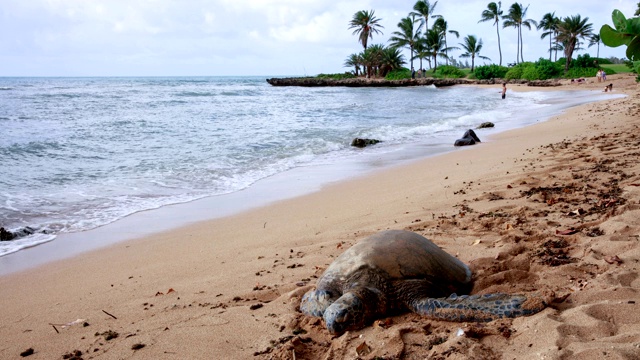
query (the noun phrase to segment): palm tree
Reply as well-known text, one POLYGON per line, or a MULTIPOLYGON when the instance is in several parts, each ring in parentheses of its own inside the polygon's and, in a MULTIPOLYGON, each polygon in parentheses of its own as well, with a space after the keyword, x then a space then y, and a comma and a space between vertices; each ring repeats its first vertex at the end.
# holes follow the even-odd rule
POLYGON ((579 39, 591 38, 592 34, 592 24, 588 23, 588 16, 583 19, 579 15, 565 17, 558 26, 558 32, 557 41, 564 44, 564 51, 566 59, 565 66, 565 72, 568 71, 573 53, 579 44, 579 39))
POLYGON ((590 40, 588 47, 590 47, 594 45, 597 45, 597 54, 596 58, 599 58, 599 47, 601 40, 600 35, 598 34, 594 34, 590 37, 589 41, 590 40))
POLYGON ((429 49, 430 54, 434 61, 433 65, 434 73, 437 69, 437 57, 447 58, 446 54, 447 50, 444 40, 444 34, 437 29, 433 28, 428 30, 425 39, 426 45, 429 49))
POLYGON ((483 46, 482 38, 478 40, 474 35, 469 35, 463 39, 464 43, 459 43, 466 52, 459 56, 465 58, 471 58, 471 73, 474 69, 474 61, 476 57, 486 60, 490 60, 490 58, 484 56, 478 55, 483 46))
POLYGON ((415 54, 414 58, 420 60, 420 69, 423 69, 423 65, 422 61, 425 60, 429 62, 429 68, 431 68, 431 63, 430 56, 431 58, 431 53, 426 41, 426 37, 420 37, 414 47, 415 54))
MULTIPOLYGON (((503 28, 510 27, 516 27, 518 34, 518 50, 521 61, 524 62, 523 53, 522 30, 522 26, 527 27, 530 31, 532 25, 537 26, 537 21, 530 19, 525 19, 527 10, 529 6, 523 8, 522 4, 518 3, 511 4, 511 6, 507 15, 504 16, 503 28)), ((519 62, 517 53, 516 62, 517 64, 519 62)))
POLYGON ((403 56, 398 48, 391 47, 387 47, 383 49, 382 53, 380 71, 380 76, 384 77, 391 71, 401 68, 406 62, 403 56))
POLYGON ((537 27, 538 30, 544 30, 540 38, 543 39, 549 35, 549 43, 550 41, 549 50, 549 60, 551 61, 552 50, 553 44, 552 46, 552 41, 557 35, 557 29, 560 19, 555 16, 555 12, 551 13, 548 13, 544 15, 537 27))
POLYGON ((398 24, 400 31, 396 31, 391 34, 393 35, 389 40, 392 46, 398 48, 403 47, 407 47, 410 49, 411 61, 411 67, 413 70, 414 49, 419 39, 419 33, 422 26, 422 22, 419 26, 415 27, 415 25, 417 22, 416 17, 412 15, 413 16, 402 18, 398 24))
POLYGON ((378 23, 382 20, 377 18, 374 15, 374 10, 366 11, 367 10, 362 10, 355 13, 352 19, 349 24, 349 29, 355 28, 353 35, 358 34, 359 38, 359 42, 363 45, 364 49, 367 49, 368 38, 373 38, 373 34, 376 33, 383 34, 379 29, 384 27, 378 23))
POLYGON ((451 50, 457 49, 457 47, 448 47, 447 42, 447 38, 446 36, 447 32, 453 34, 459 39, 459 33, 455 30, 448 30, 448 23, 444 18, 440 17, 435 21, 433 28, 438 31, 443 35, 444 41, 444 45, 446 58, 446 62, 447 66, 449 58, 448 55, 448 51, 451 50))
POLYGON ((564 52, 564 45, 561 43, 557 41, 556 41, 553 46, 549 51, 555 53, 554 60, 555 61, 557 61, 557 55, 558 51, 564 52))
POLYGON ((384 48, 384 45, 376 44, 369 47, 363 51, 362 56, 362 62, 365 67, 365 70, 367 77, 373 77, 377 75, 381 66, 384 48))
POLYGON ((354 73, 356 77, 359 76, 359 71, 362 64, 362 55, 360 54, 351 54, 345 61, 344 66, 347 67, 354 67, 354 73))
POLYGON ((499 30, 499 23, 503 13, 501 9, 501 0, 497 4, 494 2, 489 3, 487 9, 482 12, 482 19, 478 22, 493 21, 496 28, 498 40, 499 55, 500 57, 499 65, 502 66, 502 59, 500 39, 499 30))
POLYGON ((429 0, 418 0, 413 8, 414 11, 410 13, 410 15, 424 18, 424 25, 425 33, 429 29, 428 25, 428 21, 429 17, 434 18, 439 17, 439 15, 433 15, 436 6, 437 6, 438 1, 435 1, 432 5, 429 0))

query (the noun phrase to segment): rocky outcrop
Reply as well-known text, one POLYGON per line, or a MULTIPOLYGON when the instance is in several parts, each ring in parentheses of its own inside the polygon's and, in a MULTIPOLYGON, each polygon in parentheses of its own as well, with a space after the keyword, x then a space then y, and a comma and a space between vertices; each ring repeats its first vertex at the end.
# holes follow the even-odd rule
POLYGON ((550 79, 548 80, 536 80, 530 81, 526 84, 529 86, 542 87, 553 87, 560 86, 562 85, 559 80, 555 79, 550 79))
MULTIPOLYGON (((500 84, 504 82, 502 79, 492 79, 480 80, 461 78, 463 79, 446 79, 430 78, 408 79, 396 80, 374 79, 361 78, 339 79, 341 80, 333 79, 310 77, 294 77, 290 78, 272 78, 265 80, 273 86, 324 87, 338 86, 343 87, 399 87, 422 86, 430 86, 443 87, 464 84, 478 84, 487 85, 500 84)), ((529 81, 522 79, 505 81, 509 84, 526 84, 530 86, 550 87, 551 86, 559 86, 562 84, 557 80, 541 80, 529 81)))
POLYGON ((265 80, 273 86, 290 86, 313 87, 328 87, 332 86, 353 87, 398 87, 421 86, 427 86, 434 85, 438 87, 450 86, 462 84, 474 84, 479 83, 475 80, 461 79, 438 79, 434 78, 412 79, 393 80, 360 78, 344 79, 339 80, 309 77, 303 78, 272 78, 265 80))

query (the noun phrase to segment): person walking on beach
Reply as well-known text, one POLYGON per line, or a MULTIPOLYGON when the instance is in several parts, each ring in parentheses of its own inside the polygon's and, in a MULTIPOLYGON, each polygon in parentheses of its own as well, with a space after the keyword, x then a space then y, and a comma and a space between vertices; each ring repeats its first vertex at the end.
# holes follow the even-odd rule
POLYGON ((506 82, 502 82, 504 83, 501 85, 503 85, 502 89, 501 94, 502 99, 505 99, 506 95, 507 88, 506 86, 506 82))
POLYGON ((602 82, 602 71, 600 68, 597 72, 596 77, 597 77, 597 81, 598 83, 602 82))

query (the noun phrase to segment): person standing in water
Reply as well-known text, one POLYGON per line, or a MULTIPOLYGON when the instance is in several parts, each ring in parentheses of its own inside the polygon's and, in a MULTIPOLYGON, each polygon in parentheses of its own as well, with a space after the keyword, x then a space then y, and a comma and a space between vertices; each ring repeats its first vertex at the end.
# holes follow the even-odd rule
POLYGON ((503 85, 501 95, 503 100, 504 98, 505 100, 507 88, 506 87, 506 82, 505 82, 501 85, 503 85))

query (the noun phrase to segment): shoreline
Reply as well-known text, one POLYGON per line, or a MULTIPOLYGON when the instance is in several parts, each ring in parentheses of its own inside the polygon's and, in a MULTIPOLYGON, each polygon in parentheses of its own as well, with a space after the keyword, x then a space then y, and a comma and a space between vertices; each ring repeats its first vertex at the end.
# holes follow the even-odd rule
MULTIPOLYGON (((55 239, 8 254, 0 257, 0 277, 9 274, 63 260, 125 241, 129 241, 180 228, 196 223, 233 215, 281 201, 322 190, 323 187, 338 181, 349 181, 374 174, 380 171, 391 171, 396 167, 462 149, 451 146, 440 148, 429 145, 426 149, 422 143, 398 145, 385 151, 366 155, 366 160, 349 159, 346 163, 326 165, 316 165, 296 168, 259 180, 247 188, 226 194, 213 195, 189 201, 136 212, 106 225, 84 231, 57 234, 55 239)), ((576 99, 565 99, 557 109, 547 110, 536 115, 545 118, 541 120, 531 116, 522 116, 520 123, 512 123, 501 129, 494 128, 476 131, 486 132, 486 134, 479 133, 483 141, 491 139, 494 135, 516 128, 525 127, 540 121, 544 121, 573 107, 592 102, 603 101, 604 97, 598 100, 593 99, 597 94, 588 93, 588 89, 561 89, 565 90, 582 90, 585 94, 576 99)), ((518 84, 513 91, 520 92, 558 90, 554 89, 532 87, 526 84, 518 84)), ((484 88, 495 88, 491 85, 457 85, 484 88)))
MULTIPOLYGON (((553 219, 535 215, 538 197, 517 195, 530 188, 563 184, 570 171, 593 169, 602 150, 619 160, 630 153, 615 143, 634 145, 628 129, 638 128, 637 84, 627 98, 578 106, 542 123, 493 135, 494 141, 475 146, 473 151, 455 151, 360 178, 328 185, 319 191, 220 219, 206 221, 132 241, 123 242, 67 260, 0 277, 3 327, 0 333, 8 342, 0 353, 10 358, 33 346, 35 359, 59 357, 76 349, 95 357, 211 358, 288 358, 292 350, 301 357, 354 356, 355 348, 365 340, 372 352, 364 358, 410 354, 423 357, 450 354, 461 359, 470 354, 487 358, 538 358, 541 353, 552 358, 588 352, 606 345, 612 354, 632 353, 634 344, 640 344, 640 318, 623 316, 636 308, 626 301, 638 297, 639 279, 636 261, 639 246, 627 241, 625 236, 636 234, 639 192, 631 184, 640 181, 634 174, 622 181, 625 203, 611 205, 614 212, 605 219, 588 214, 585 221, 598 222, 606 234, 596 242, 580 235, 567 238, 572 243, 567 255, 581 260, 575 265, 552 267, 528 262, 525 249, 549 238, 546 234, 578 221, 564 215, 553 219), (320 324, 295 312, 299 298, 334 256, 366 235, 389 228, 418 230, 471 266, 475 273, 483 277, 475 291, 529 291, 540 286, 570 292, 566 301, 531 317, 491 322, 481 337, 453 337, 457 328, 467 329, 471 325, 424 320, 408 314, 393 318, 388 327, 374 326, 332 340, 320 324), (68 325, 57 334, 48 323, 65 324, 84 318, 90 326, 68 325), (428 344, 432 335, 445 339, 429 348, 410 345, 418 340, 428 344), (121 335, 109 341, 93 335, 111 330, 121 335), (568 330, 568 325, 590 329, 588 338, 568 330), (614 254, 622 259, 622 265, 609 265, 603 259, 614 254), (504 326, 517 336, 506 338, 496 330, 504 326), (600 310, 594 325, 586 316, 600 310), (134 344, 145 344, 141 350, 131 350, 134 344), (491 220, 479 215, 493 213, 491 220), (117 319, 105 315, 103 311, 116 315, 117 319), (402 333, 416 338, 407 341, 402 333), (616 318, 614 326, 605 319, 616 318), (588 270, 599 275, 589 278, 588 270)), ((559 200, 536 211, 561 210, 563 202, 559 200)), ((630 163, 618 166, 631 175, 638 165, 630 163)), ((619 173, 612 171, 600 176, 607 179, 619 173)))

